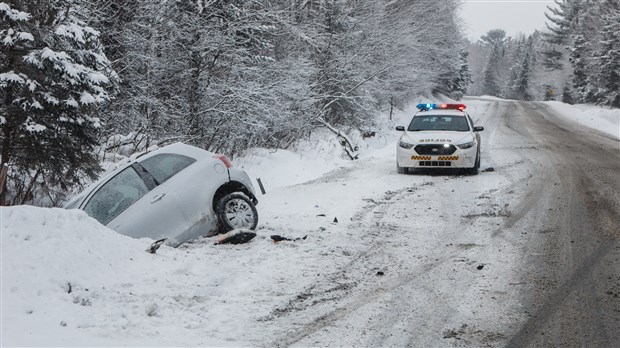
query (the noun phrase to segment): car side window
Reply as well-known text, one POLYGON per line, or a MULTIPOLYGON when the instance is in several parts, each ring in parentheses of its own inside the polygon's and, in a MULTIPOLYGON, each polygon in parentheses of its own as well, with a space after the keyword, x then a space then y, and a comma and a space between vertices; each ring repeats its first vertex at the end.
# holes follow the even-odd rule
POLYGON ((195 159, 183 155, 166 153, 168 154, 159 154, 139 162, 157 181, 160 184, 164 182, 176 174, 196 161, 195 159))
POLYGON ((105 225, 146 194, 149 190, 143 181, 132 167, 128 167, 115 176, 102 186, 91 198, 84 208, 84 211, 89 215, 105 225))

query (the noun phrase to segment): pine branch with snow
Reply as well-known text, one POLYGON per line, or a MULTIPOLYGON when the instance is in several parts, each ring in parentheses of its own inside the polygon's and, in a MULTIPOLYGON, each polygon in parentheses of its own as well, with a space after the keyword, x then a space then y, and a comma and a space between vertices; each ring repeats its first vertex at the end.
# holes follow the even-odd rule
POLYGON ((4 187, 0 187, 0 204, 22 203, 32 198, 32 190, 36 185, 57 186, 65 187, 80 182, 82 176, 94 176, 99 167, 91 152, 96 140, 95 135, 101 125, 100 120, 92 115, 96 107, 110 100, 116 78, 98 40, 98 32, 81 21, 67 8, 70 4, 50 0, 41 2, 31 14, 5 3, 0 3, 0 13, 4 18, 0 25, 0 32, 3 36, 0 71, 0 109, 4 117, 0 125, 2 148, 0 167, 9 166, 9 179, 4 187), (19 180, 31 183, 26 185, 20 184, 19 180))

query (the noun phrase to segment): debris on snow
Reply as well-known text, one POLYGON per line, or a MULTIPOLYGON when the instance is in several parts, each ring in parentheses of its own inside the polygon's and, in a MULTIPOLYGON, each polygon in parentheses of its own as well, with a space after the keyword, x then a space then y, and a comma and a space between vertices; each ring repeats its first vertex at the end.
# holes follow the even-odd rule
POLYGON ((301 238, 297 238, 293 239, 288 238, 278 235, 271 235, 270 238, 272 239, 273 243, 277 243, 281 241, 294 241, 305 240, 307 237, 307 235, 301 238))
POLYGON ((222 235, 214 245, 227 244, 242 244, 246 243, 250 241, 255 237, 256 237, 256 233, 252 232, 248 230, 234 230, 222 235))
POLYGON ((465 333, 465 331, 468 326, 467 324, 463 324, 459 330, 457 331, 456 331, 453 329, 444 331, 443 334, 444 335, 443 338, 451 338, 460 339, 460 337, 459 336, 465 333))
POLYGON ((146 312, 147 316, 152 317, 157 315, 159 307, 157 303, 155 302, 153 302, 146 307, 146 312))
POLYGON ((158 240, 151 244, 146 250, 148 253, 155 254, 156 252, 159 248, 167 239, 168 238, 165 238, 158 240))

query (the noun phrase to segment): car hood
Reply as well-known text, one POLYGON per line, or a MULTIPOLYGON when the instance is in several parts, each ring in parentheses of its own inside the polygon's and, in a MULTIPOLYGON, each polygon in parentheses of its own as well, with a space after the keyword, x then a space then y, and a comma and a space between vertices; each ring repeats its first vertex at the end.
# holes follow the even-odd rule
POLYGON ((468 132, 442 131, 419 131, 411 132, 407 131, 402 135, 401 140, 408 143, 415 144, 423 143, 436 144, 451 143, 457 145, 473 141, 474 139, 474 135, 468 132))

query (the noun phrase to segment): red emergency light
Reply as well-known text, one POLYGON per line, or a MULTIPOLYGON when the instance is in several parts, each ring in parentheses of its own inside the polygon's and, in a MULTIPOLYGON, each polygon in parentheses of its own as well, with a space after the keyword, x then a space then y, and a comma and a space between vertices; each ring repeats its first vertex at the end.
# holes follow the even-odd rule
POLYGON ((424 103, 422 104, 418 104, 417 107, 419 110, 426 111, 436 109, 453 109, 462 111, 467 108, 465 104, 438 104, 428 103, 424 103))

